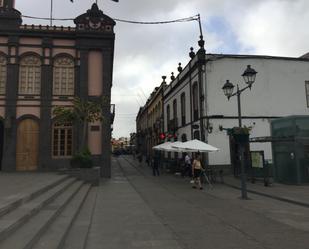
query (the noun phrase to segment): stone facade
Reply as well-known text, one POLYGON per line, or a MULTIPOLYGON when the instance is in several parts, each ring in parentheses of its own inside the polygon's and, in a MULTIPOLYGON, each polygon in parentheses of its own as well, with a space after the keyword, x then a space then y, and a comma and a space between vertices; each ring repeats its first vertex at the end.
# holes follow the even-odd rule
POLYGON ((25 170, 36 170, 40 171, 53 170, 69 166, 70 157, 78 150, 81 139, 80 127, 72 125, 72 134, 65 128, 59 130, 59 136, 53 130, 54 125, 52 111, 55 106, 71 106, 75 96, 85 100, 95 100, 104 99, 103 110, 104 122, 89 124, 87 138, 89 147, 96 165, 101 167, 101 176, 110 177, 110 147, 111 125, 110 97, 111 93, 115 35, 114 30, 115 22, 101 11, 96 4, 92 5, 91 9, 74 20, 76 27, 22 25, 21 13, 14 9, 14 1, 6 0, 0 10, 0 57, 6 60, 1 69, 0 78, 5 77, 4 91, 0 96, 0 111, 1 121, 0 132, 1 146, 3 146, 2 169, 6 171, 25 170), (28 160, 33 167, 18 167, 19 161, 28 160), (69 146, 64 150, 71 150, 72 154, 62 152, 64 146, 69 146), (54 154, 55 149, 59 150, 59 154, 54 154), (54 145, 57 138, 58 144, 54 145), (73 81, 71 85, 67 82, 73 81), (38 148, 35 152, 33 148, 38 148), (28 133, 24 134, 25 129, 28 133))

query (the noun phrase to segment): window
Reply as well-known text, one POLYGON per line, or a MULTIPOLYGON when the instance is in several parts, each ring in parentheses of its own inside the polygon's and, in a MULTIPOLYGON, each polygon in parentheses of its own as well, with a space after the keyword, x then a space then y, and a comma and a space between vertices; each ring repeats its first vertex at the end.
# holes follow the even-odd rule
POLYGON ((53 127, 53 138, 52 153, 53 157, 68 157, 72 156, 72 142, 73 130, 72 125, 71 123, 63 124, 59 124, 55 123, 53 127))
POLYGON ((174 119, 177 119, 178 115, 177 114, 177 102, 176 98, 173 102, 173 111, 174 119))
POLYGON ((309 81, 306 81, 305 83, 306 93, 307 107, 309 107, 309 81))
POLYGON ((167 111, 166 109, 167 117, 167 130, 170 131, 170 107, 171 106, 167 105, 167 111))
POLYGON ((177 127, 178 125, 178 121, 177 106, 177 102, 176 98, 173 102, 173 116, 174 114, 173 118, 174 116, 173 123, 173 129, 174 131, 177 127))
POLYGON ((197 121, 198 119, 198 98, 199 100, 198 95, 198 88, 197 83, 194 83, 193 88, 193 97, 192 95, 193 101, 192 99, 193 103, 193 117, 194 121, 197 121))
POLYGON ((200 139, 200 133, 197 129, 195 132, 194 130, 193 137, 195 139, 201 140, 200 139))
POLYGON ((183 127, 186 123, 186 106, 185 97, 185 93, 182 93, 181 96, 181 115, 182 125, 183 127))
POLYGON ((7 72, 7 61, 5 57, 4 56, 0 56, 0 94, 3 95, 5 94, 6 88, 7 72))
POLYGON ((40 93, 41 71, 41 65, 40 58, 36 56, 27 56, 23 58, 22 58, 20 62, 19 83, 19 94, 24 94, 39 95, 40 93))
POLYGON ((53 78, 53 94, 56 95, 74 95, 74 63, 73 59, 66 57, 60 57, 56 59, 55 59, 54 63, 53 78))

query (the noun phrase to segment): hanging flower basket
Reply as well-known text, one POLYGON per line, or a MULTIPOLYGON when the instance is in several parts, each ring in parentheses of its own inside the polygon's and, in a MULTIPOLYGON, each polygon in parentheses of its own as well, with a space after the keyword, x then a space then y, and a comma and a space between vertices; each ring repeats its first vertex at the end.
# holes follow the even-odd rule
POLYGON ((249 137, 251 128, 249 127, 243 126, 245 127, 233 127, 233 128, 229 130, 229 135, 232 135, 236 142, 241 143, 248 143, 249 141, 249 137))
POLYGON ((236 142, 241 143, 248 143, 249 141, 249 134, 234 134, 233 136, 236 142))

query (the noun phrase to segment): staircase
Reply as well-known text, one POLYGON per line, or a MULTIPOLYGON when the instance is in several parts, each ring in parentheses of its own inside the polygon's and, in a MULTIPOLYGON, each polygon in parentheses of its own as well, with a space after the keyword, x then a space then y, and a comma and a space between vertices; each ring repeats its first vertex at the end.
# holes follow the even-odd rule
POLYGON ((90 226, 92 213, 95 204, 97 188, 83 182, 75 178, 64 175, 56 179, 37 189, 32 190, 32 192, 19 196, 12 201, 0 206, 0 249, 44 249, 67 248, 81 249, 85 247, 90 226))

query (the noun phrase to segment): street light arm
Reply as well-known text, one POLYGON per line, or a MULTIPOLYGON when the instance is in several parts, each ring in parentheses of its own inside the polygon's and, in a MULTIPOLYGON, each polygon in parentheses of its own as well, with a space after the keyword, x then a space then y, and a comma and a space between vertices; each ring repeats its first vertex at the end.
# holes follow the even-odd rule
POLYGON ((229 97, 235 96, 242 93, 244 91, 248 88, 250 88, 250 86, 247 86, 241 89, 237 88, 237 89, 238 90, 229 97))

